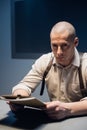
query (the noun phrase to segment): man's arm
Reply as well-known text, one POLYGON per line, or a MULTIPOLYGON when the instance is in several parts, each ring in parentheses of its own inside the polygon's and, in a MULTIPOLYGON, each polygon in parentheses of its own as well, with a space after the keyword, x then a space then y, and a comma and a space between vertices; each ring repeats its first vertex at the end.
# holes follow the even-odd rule
POLYGON ((65 105, 70 108, 70 116, 82 115, 87 114, 87 100, 83 100, 83 101, 74 102, 70 103, 66 103, 65 105))
POLYGON ((82 115, 86 115, 87 113, 87 100, 82 100, 84 101, 72 102, 68 103, 64 103, 59 101, 55 101, 46 103, 46 111, 49 117, 51 117, 53 119, 59 119, 57 120, 62 119, 69 117, 82 115))

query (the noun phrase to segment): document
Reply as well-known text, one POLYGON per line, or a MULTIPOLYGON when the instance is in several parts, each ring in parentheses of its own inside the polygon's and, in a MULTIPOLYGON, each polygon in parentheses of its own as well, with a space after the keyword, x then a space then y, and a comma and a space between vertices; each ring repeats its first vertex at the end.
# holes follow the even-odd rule
POLYGON ((12 103, 21 105, 26 106, 38 108, 45 107, 45 103, 38 99, 39 98, 33 97, 26 97, 18 95, 19 96, 7 95, 4 95, 0 96, 1 101, 2 100, 9 101, 12 103))

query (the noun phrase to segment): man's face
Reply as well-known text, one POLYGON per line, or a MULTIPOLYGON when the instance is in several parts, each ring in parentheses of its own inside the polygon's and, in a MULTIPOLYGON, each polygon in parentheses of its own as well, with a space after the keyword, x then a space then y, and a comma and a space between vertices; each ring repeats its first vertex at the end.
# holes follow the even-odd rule
POLYGON ((78 40, 76 39, 75 39, 72 41, 69 37, 67 33, 62 33, 64 34, 59 33, 61 34, 52 34, 51 37, 51 47, 53 52, 56 59, 56 62, 62 65, 62 66, 66 66, 70 64, 74 56, 74 47, 78 45, 77 44, 78 40))

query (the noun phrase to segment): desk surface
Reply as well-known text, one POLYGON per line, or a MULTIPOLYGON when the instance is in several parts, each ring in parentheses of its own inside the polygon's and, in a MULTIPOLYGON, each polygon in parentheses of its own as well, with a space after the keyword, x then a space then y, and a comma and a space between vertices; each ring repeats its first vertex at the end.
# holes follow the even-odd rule
POLYGON ((3 130, 50 130, 48 129, 53 130, 53 129, 58 130, 78 130, 76 129, 83 130, 87 130, 87 116, 82 117, 78 117, 62 120, 64 121, 50 122, 42 122, 35 119, 38 119, 38 117, 36 118, 33 117, 32 119, 34 120, 29 120, 26 124, 26 122, 24 119, 22 122, 16 119, 14 115, 10 110, 8 103, 7 105, 5 101, 0 101, 0 129, 3 130))

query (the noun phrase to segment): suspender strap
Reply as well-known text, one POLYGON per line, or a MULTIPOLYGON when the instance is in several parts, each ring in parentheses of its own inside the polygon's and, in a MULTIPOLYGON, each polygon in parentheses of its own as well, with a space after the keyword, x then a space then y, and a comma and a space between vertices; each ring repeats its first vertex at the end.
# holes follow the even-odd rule
POLYGON ((43 95, 44 90, 45 86, 45 79, 48 73, 51 68, 53 62, 53 58, 52 58, 49 63, 43 75, 42 83, 41 88, 40 95, 43 95))
POLYGON ((78 67, 79 75, 80 87, 81 92, 83 97, 87 96, 86 92, 85 91, 83 80, 81 69, 81 64, 79 68, 78 67))
POLYGON ((84 85, 82 74, 81 64, 82 60, 83 53, 80 52, 79 55, 80 53, 80 67, 78 68, 79 74, 80 87, 81 92, 83 97, 86 97, 87 95, 87 90, 84 85))

